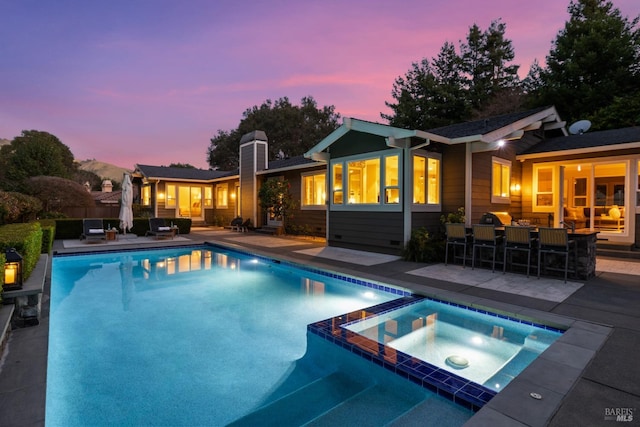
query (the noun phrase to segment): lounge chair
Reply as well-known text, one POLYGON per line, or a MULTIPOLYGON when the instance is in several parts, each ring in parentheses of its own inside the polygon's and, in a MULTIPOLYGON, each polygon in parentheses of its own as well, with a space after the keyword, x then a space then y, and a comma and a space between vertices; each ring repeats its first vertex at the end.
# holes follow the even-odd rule
POLYGON ((174 231, 171 226, 166 226, 165 219, 163 218, 149 218, 149 229, 146 233, 146 235, 153 235, 157 238, 170 237, 173 239, 174 235, 174 231))
POLYGON ((243 220, 242 217, 235 217, 230 223, 231 229, 234 231, 242 231, 243 220))
POLYGON ((242 223, 240 227, 242 232, 248 232, 249 228, 251 225, 251 220, 249 217, 247 220, 242 223))
POLYGON ((106 234, 104 228, 103 219, 83 219, 83 232, 80 237, 80 240, 87 240, 87 242, 90 242, 102 240, 106 240, 106 234))

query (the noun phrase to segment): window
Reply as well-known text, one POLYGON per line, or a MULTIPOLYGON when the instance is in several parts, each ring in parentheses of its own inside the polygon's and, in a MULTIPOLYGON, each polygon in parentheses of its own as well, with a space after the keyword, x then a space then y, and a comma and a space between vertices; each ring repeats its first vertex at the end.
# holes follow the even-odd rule
POLYGON ((380 158, 372 158, 364 160, 358 160, 347 162, 347 180, 348 204, 377 204, 380 200, 380 158))
POLYGON ((384 165, 385 185, 385 203, 390 204, 396 204, 400 203, 399 171, 399 156, 396 155, 392 156, 388 156, 384 158, 385 166, 384 165))
POLYGON ((151 187, 148 185, 143 185, 141 191, 142 206, 150 206, 151 202, 151 187))
POLYGON ((216 185, 216 208, 223 208, 223 209, 228 207, 228 186, 225 182, 225 184, 222 184, 216 185))
POLYGON ((575 178, 574 181, 574 200, 573 207, 583 207, 587 206, 587 178, 575 178))
POLYGON ((302 207, 312 207, 325 206, 326 196, 325 185, 326 177, 326 173, 315 173, 317 174, 302 175, 302 192, 301 203, 302 207))
POLYGON ((510 203, 510 186, 511 162, 507 160, 495 157, 493 157, 492 164, 492 194, 491 203, 510 203))
POLYGON ((541 212, 552 212, 554 204, 553 194, 554 184, 554 166, 542 166, 534 165, 533 173, 534 181, 534 191, 533 198, 534 210, 541 212))
POLYGON ((395 149, 342 158, 331 161, 330 168, 331 173, 329 185, 331 189, 330 205, 332 209, 341 210, 363 210, 386 211, 397 211, 401 210, 403 192, 402 188, 403 166, 401 159, 401 150, 395 149))
POLYGON ((337 163, 333 165, 333 175, 332 179, 333 191, 332 189, 333 197, 333 204, 343 204, 343 167, 342 163, 337 163))
POLYGON ((428 157, 425 155, 413 155, 413 203, 420 205, 435 205, 440 204, 440 186, 441 182, 440 175, 440 158, 428 157))
POLYGON ((206 207, 211 207, 213 206, 212 187, 208 186, 204 188, 205 192, 204 205, 206 207))
POLYGON ((176 186, 172 184, 167 184, 167 193, 166 206, 169 207, 176 207, 176 186))

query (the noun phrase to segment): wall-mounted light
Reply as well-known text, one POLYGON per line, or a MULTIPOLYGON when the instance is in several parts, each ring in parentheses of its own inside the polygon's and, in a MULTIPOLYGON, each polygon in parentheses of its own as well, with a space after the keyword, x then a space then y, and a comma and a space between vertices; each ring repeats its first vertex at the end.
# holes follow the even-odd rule
POLYGON ((158 199, 160 200, 164 200, 165 196, 166 195, 162 192, 161 191, 158 195, 158 199))
POLYGON ((511 191, 514 192, 520 192, 521 188, 520 184, 519 184, 516 183, 511 185, 511 191))

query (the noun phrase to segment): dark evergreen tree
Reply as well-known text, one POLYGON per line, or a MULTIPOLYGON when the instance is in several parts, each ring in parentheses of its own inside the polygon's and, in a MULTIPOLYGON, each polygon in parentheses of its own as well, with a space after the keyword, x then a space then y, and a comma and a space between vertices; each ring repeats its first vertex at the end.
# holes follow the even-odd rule
POLYGON ((592 119, 594 129, 616 128, 634 123, 638 125, 640 88, 640 31, 638 27, 639 17, 632 20, 622 16, 619 10, 609 0, 576 0, 570 2, 568 9, 570 16, 563 29, 558 33, 553 46, 546 60, 548 66, 541 71, 539 81, 531 87, 531 106, 555 104, 562 118, 570 122, 581 119, 592 119), (614 118, 620 112, 620 121, 614 118))

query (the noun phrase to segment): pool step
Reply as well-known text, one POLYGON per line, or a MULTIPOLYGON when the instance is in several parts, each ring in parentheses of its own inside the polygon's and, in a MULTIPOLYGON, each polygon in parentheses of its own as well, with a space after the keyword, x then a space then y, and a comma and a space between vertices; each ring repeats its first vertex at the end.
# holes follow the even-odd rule
POLYGON ((260 408, 233 422, 228 426, 276 426, 280 427, 289 426, 299 426, 324 413, 365 389, 367 385, 356 382, 343 373, 336 372, 313 382, 269 404, 260 408))
POLYGON ((375 385, 346 400, 327 412, 305 424, 303 426, 314 427, 348 425, 356 425, 360 427, 369 426, 380 426, 392 421, 417 405, 425 396, 412 397, 394 392, 391 388, 381 385, 375 385))
POLYGON ((463 425, 469 418, 469 411, 461 406, 457 405, 442 405, 442 397, 434 396, 424 400, 390 422, 384 425, 387 427, 412 427, 418 425, 432 426, 445 425, 463 425), (419 424, 415 423, 419 420, 419 424))

